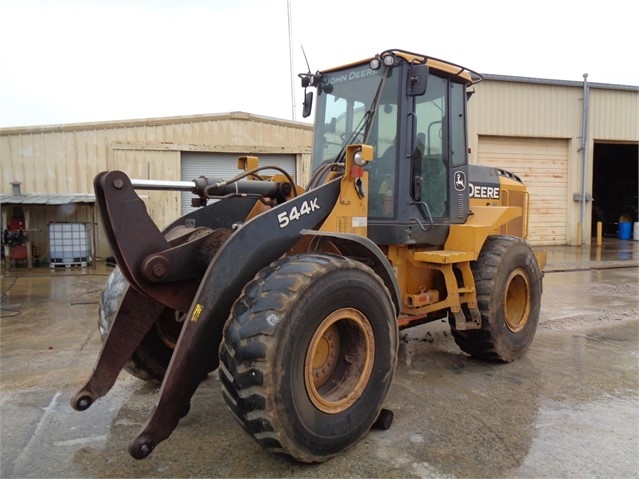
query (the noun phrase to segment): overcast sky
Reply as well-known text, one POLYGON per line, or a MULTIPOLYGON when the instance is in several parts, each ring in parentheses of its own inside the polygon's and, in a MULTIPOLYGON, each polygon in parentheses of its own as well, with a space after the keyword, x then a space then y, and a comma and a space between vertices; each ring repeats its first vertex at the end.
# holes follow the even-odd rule
POLYGON ((270 117, 301 120, 302 91, 297 77, 292 91, 290 53, 292 49, 294 74, 307 71, 302 46, 314 71, 365 58, 389 48, 399 48, 445 59, 484 73, 579 81, 588 73, 588 82, 639 85, 639 2, 635 0, 537 0, 524 2, 489 0, 248 0, 122 1, 0 0, 0 127, 45 125, 243 111, 270 117))

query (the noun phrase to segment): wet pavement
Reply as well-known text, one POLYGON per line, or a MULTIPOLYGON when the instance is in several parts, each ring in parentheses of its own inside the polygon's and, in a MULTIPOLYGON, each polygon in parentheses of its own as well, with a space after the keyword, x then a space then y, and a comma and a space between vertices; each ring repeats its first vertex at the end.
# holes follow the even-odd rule
POLYGON ((0 477, 335 477, 344 478, 377 477, 427 478, 486 477, 530 478, 553 477, 639 478, 639 241, 605 240, 602 247, 549 247, 539 330, 527 356, 511 364, 493 364, 471 358, 459 351, 442 321, 403 331, 399 365, 385 405, 396 414, 389 431, 371 431, 361 442, 337 457, 319 465, 303 465, 263 451, 241 429, 224 404, 216 374, 211 374, 198 389, 189 412, 169 439, 158 446, 149 458, 138 462, 128 455, 127 444, 144 424, 157 399, 158 386, 122 373, 113 390, 84 413, 71 410, 69 400, 90 374, 100 349, 96 314, 98 298, 110 269, 103 265, 75 270, 40 268, 3 270, 0 277, 2 293, 0 329, 0 477))

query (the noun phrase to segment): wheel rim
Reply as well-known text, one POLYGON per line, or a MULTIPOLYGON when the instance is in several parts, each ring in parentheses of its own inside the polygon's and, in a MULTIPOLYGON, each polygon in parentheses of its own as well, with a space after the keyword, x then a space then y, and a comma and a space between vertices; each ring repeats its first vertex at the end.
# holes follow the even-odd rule
POLYGON ((530 317, 530 283, 528 277, 522 269, 516 269, 510 275, 507 281, 504 300, 505 318, 506 325, 510 331, 516 333, 524 329, 530 317))
POLYGON ((375 351, 373 330, 368 320, 360 311, 350 308, 342 308, 332 313, 324 319, 315 332, 307 349, 304 372, 306 389, 313 404, 321 411, 332 415, 346 410, 362 395, 371 375, 375 351))

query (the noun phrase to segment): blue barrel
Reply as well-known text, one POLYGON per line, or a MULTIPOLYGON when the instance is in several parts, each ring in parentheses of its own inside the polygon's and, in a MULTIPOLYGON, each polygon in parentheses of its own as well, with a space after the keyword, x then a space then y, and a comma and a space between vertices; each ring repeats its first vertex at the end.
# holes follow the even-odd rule
POLYGON ((618 231, 618 235, 619 239, 628 240, 632 238, 632 222, 620 222, 619 225, 618 231))

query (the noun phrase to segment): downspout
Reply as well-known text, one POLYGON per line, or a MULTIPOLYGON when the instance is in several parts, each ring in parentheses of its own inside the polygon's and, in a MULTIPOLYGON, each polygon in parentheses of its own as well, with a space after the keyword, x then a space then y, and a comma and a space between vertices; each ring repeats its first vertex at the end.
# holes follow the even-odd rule
POLYGON ((586 203, 586 189, 587 171, 588 149, 588 140, 587 136, 588 132, 589 102, 589 89, 587 81, 588 73, 583 73, 583 115, 582 146, 582 152, 583 156, 582 165, 581 207, 581 238, 578 237, 579 245, 585 244, 585 237, 586 203))

